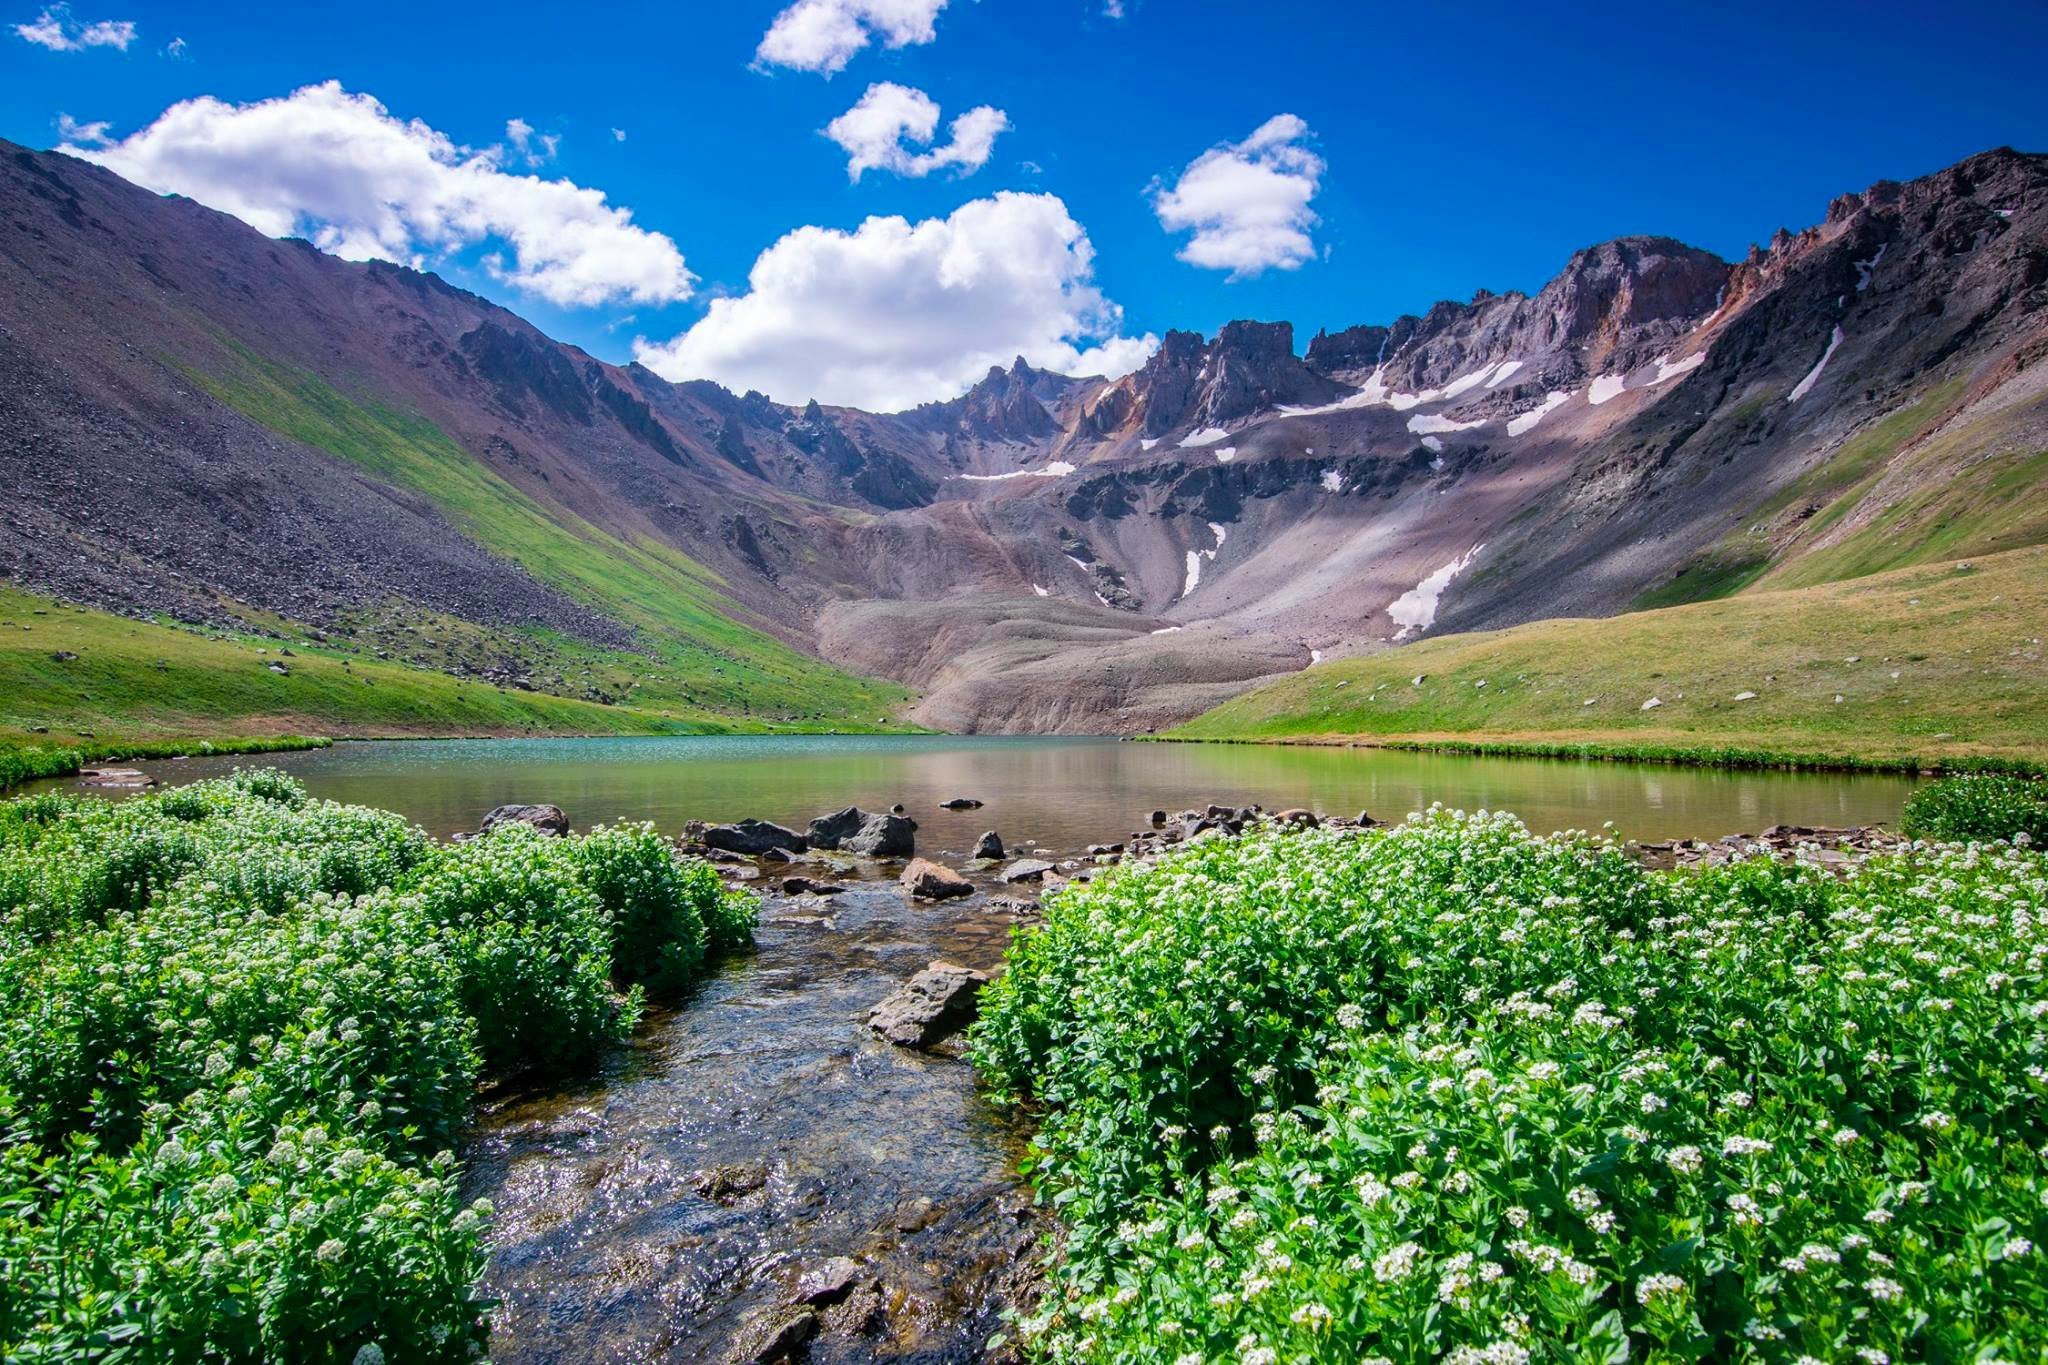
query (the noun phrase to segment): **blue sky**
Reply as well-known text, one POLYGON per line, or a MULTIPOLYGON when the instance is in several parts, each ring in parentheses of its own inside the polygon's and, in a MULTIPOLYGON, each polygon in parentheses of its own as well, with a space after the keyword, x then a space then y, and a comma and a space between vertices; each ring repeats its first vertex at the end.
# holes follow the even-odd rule
MULTIPOLYGON (((54 144, 60 114, 127 139, 178 102, 205 95, 239 106, 329 80, 467 148, 508 147, 508 120, 531 125, 530 160, 502 153, 508 170, 588 187, 682 253, 691 297, 562 301, 486 266, 506 251, 497 236, 421 248, 419 259, 610 360, 631 358, 635 337, 661 344, 694 326, 715 297, 744 294, 757 255, 804 225, 852 233, 874 214, 938 220, 1002 190, 1054 196, 1092 248, 1092 272, 1061 264, 1063 297, 1096 327, 1074 347, 1251 317, 1294 320, 1300 346, 1319 327, 1383 320, 1485 287, 1535 289, 1579 246, 1629 232, 1661 232, 1733 256, 1781 225, 1816 222, 1830 197, 1881 177, 1910 178, 1995 144, 2048 149, 2048 103, 2037 94, 2048 12, 2041 4, 1585 6, 1568 15, 1525 4, 1391 5, 1125 0, 1116 19, 1101 0, 952 0, 933 16, 931 42, 868 43, 830 77, 755 60, 782 3, 440 6, 167 5, 85 0, 53 15, 68 51, 19 36, 46 7, 0 0, 0 135, 38 147, 54 144), (1314 165, 1310 259, 1294 268, 1210 269, 1181 258, 1192 233, 1163 226, 1157 200, 1207 148, 1242 141, 1279 114, 1296 115, 1307 132, 1287 144, 1314 165), (820 132, 880 81, 924 92, 950 120, 976 106, 999 108, 1008 124, 980 169, 848 176, 848 152, 820 132), (93 22, 133 24, 131 40, 77 46, 93 22)), ((786 401, 817 372, 836 395, 922 397, 953 382, 937 359, 887 376, 887 356, 832 368, 839 333, 814 330, 784 345, 761 309, 734 338, 683 355, 748 380, 764 346, 800 357, 768 375, 786 401)), ((915 280, 883 272, 861 308, 909 298, 893 321, 915 333, 922 319, 915 280)), ((990 345, 1044 333, 1046 320, 995 317, 990 345)), ((983 235, 995 257, 1026 252, 1009 237, 983 235)), ((1031 290, 1030 280, 995 278, 991 292, 1031 290)), ((929 328, 977 325, 971 309, 929 328)), ((854 254, 818 257, 850 271, 854 254)))

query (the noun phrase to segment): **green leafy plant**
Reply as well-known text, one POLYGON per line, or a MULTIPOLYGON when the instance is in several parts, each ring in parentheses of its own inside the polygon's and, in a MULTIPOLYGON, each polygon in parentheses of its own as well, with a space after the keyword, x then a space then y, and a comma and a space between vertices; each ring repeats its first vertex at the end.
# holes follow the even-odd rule
POLYGON ((2023 838, 2038 847, 2048 842, 2048 782, 2023 777, 1987 774, 1958 776, 1935 782, 1914 793, 1904 809, 1903 828, 1912 837, 1947 841, 2008 840, 2023 838))
POLYGON ((468 1361, 486 1345, 484 1306, 476 1297, 487 1205, 462 1206, 452 1157, 480 1075, 581 1062, 629 1029, 639 1001, 610 983, 639 973, 626 949, 665 966, 664 985, 685 986, 715 942, 704 921, 752 920, 752 904, 642 827, 554 841, 522 827, 446 850, 392 814, 316 801, 279 773, 247 773, 124 802, 35 797, 0 805, 0 1127, 0 1357, 42 1361, 338 1361, 374 1346, 393 1360, 468 1361))
POLYGON ((1056 1361, 1357 1361, 2037 1359, 2048 1346, 2048 1293, 2035 1246, 2048 1238, 2048 860, 2024 848, 1924 847, 1835 875, 1760 858, 1701 873, 1655 874, 1584 837, 1533 838, 1510 818, 1436 813, 1366 836, 1313 831, 1207 843, 1054 898, 1043 928, 1019 933, 1006 974, 986 990, 974 1055, 1003 1095, 1037 1105, 1034 1176, 1070 1227, 1043 1308, 1021 1326, 1036 1355, 1056 1361))

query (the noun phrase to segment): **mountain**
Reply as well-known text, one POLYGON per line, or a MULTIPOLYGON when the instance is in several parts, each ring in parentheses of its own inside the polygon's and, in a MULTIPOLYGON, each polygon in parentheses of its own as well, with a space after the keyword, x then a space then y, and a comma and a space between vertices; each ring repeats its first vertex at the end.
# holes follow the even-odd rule
POLYGON ((1287 322, 1232 322, 1212 338, 1172 331, 1143 369, 1116 381, 997 367, 961 398, 888 415, 771 400, 601 362, 429 273, 342 261, 70 158, 0 145, 0 571, 23 589, 123 614, 280 635, 503 686, 536 689, 703 724, 870 725, 891 714, 952 730, 1135 732, 1186 720, 1259 682, 1428 635, 1811 584, 2047 540, 2048 158, 1993 150, 1926 178, 1839 197, 1818 226, 1775 236, 1733 264, 1665 237, 1627 237, 1586 248, 1537 294, 1492 294, 1297 342, 1287 322))

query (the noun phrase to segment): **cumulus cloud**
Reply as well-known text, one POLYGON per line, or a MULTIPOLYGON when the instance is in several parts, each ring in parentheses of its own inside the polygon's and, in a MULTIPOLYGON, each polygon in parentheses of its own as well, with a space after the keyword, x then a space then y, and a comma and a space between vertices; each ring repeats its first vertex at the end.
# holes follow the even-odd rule
POLYGON ((912 223, 901 217, 869 217, 853 232, 806 225, 786 235, 756 259, 745 294, 715 301, 704 319, 668 343, 637 342, 636 356, 668 379, 711 378, 737 389, 759 389, 784 402, 821 401, 889 411, 959 395, 989 370, 1021 355, 1033 364, 1069 373, 1121 375, 1140 365, 1157 345, 1156 337, 1123 337, 1121 312, 1093 283, 1093 246, 1059 197, 1005 192, 963 204, 949 216, 912 223))
POLYGON ((941 107, 921 90, 885 82, 870 85, 857 104, 829 124, 823 133, 848 153, 849 178, 857 181, 866 170, 881 169, 917 178, 946 167, 956 167, 965 175, 979 169, 988 162, 996 137, 1010 126, 1005 112, 983 105, 956 117, 950 127, 950 143, 933 146, 941 107), (914 151, 906 143, 927 148, 914 151))
POLYGON ((1234 279, 1255 275, 1267 269, 1294 269, 1315 257, 1310 231, 1319 220, 1310 207, 1326 164, 1304 144, 1311 134, 1304 121, 1290 113, 1274 116, 1243 141, 1216 146, 1189 163, 1173 188, 1156 187, 1152 199, 1159 222, 1170 232, 1192 231, 1192 236, 1178 254, 1183 261, 1205 268, 1228 270, 1234 279))
POLYGON ((560 139, 559 134, 539 134, 529 122, 522 118, 515 117, 506 123, 506 136, 514 151, 532 166, 554 158, 558 151, 560 139))
POLYGON ((58 4, 43 9, 35 21, 16 25, 15 32, 24 40, 52 51, 73 52, 99 47, 111 47, 125 52, 137 35, 137 26, 131 21, 102 20, 82 24, 73 18, 67 5, 58 4))
POLYGON ((876 38, 891 48, 928 43, 935 38, 935 19, 948 0, 798 0, 779 13, 756 50, 758 63, 817 72, 830 76, 843 69, 854 56, 876 38))
POLYGON ((632 224, 630 211, 608 204, 604 193, 569 182, 507 172, 505 148, 469 149, 419 120, 398 120, 377 100, 328 81, 277 99, 236 106, 207 96, 175 104, 144 130, 106 147, 68 146, 64 149, 158 192, 179 193, 233 215, 272 236, 301 235, 342 257, 418 264, 428 256, 491 242, 487 268, 510 285, 561 306, 587 306, 614 301, 665 303, 689 297, 694 279, 672 239, 632 224))

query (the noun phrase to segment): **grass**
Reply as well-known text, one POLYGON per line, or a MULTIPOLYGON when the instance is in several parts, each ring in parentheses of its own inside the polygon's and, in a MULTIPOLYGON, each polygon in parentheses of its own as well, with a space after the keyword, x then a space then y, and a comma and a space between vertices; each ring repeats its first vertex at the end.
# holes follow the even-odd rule
POLYGON ((679 859, 651 825, 619 826, 557 840, 517 827, 460 846, 440 846, 393 814, 317 801, 279 774, 253 772, 122 803, 40 796, 0 806, 0 1079, 0 1356, 12 1361, 468 1361, 484 1355, 488 1305, 478 1294, 490 1205, 462 1205, 454 1156, 482 1077, 584 1069, 629 1034, 647 990, 683 990, 711 958, 749 940, 756 904, 699 861, 679 859))
POLYGON ((2047 1241, 2048 858, 2010 845, 1920 846, 1834 874, 1765 857, 1700 871, 1658 873, 1583 835, 1534 838, 1511 817, 1432 812, 1394 830, 1217 837, 1048 898, 1043 925, 1016 931, 1003 974, 985 990, 971 1054, 1001 1097, 1033 1107, 1032 1179, 1066 1225, 1039 1310, 1018 1325, 1029 1356, 1048 1362, 1523 1364, 1532 1361, 2036 1361, 2048 1351, 2047 1241))
POLYGON ((2044 675, 2041 633, 2048 616, 2048 549, 2031 547, 1956 565, 1923 566, 1841 583, 1741 596, 1600 620, 1553 620, 1501 631, 1441 637, 1389 652, 1321 665, 1242 695, 1168 734, 1168 738, 1322 742, 1392 742, 1687 761, 1806 762, 1816 766, 1953 766, 1999 760, 2025 767, 2048 761, 2048 675, 2044 675))
POLYGON ((186 373, 219 400, 277 433, 351 463, 384 482, 424 495, 475 542, 640 634, 640 649, 626 654, 557 641, 556 665, 571 672, 606 674, 615 686, 631 681, 637 704, 647 709, 708 713, 756 723, 809 724, 812 728, 868 726, 900 705, 908 693, 893 684, 855 678, 735 619, 740 609, 724 594, 717 575, 652 536, 616 533, 540 500, 494 472, 429 421, 366 397, 350 396, 319 376, 271 362, 238 343, 224 339, 221 362, 210 372, 186 367, 186 373))

